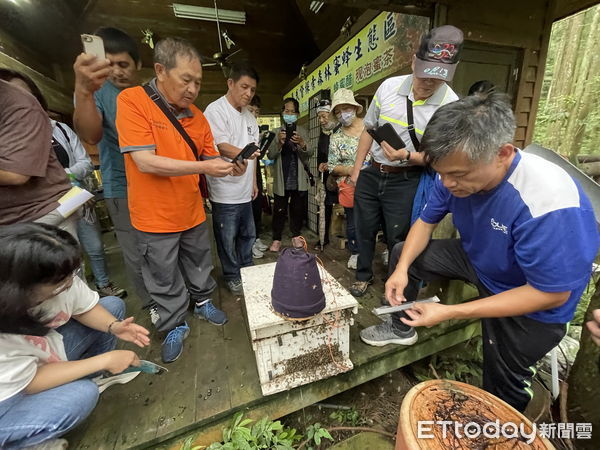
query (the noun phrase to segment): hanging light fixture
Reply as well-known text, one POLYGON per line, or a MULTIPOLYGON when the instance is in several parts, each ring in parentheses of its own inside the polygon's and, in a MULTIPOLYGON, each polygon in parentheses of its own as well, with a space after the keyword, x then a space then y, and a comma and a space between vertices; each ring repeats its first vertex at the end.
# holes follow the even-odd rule
POLYGON ((227 23, 238 24, 246 24, 246 13, 243 11, 239 11, 218 9, 218 19, 217 16, 217 10, 214 8, 201 7, 192 5, 173 3, 172 5, 175 17, 217 22, 217 20, 227 23))

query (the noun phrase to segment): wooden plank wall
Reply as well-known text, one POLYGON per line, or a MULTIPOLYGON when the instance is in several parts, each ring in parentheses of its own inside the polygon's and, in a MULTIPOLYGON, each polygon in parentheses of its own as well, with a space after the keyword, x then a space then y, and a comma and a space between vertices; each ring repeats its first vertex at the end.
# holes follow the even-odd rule
POLYGON ((522 57, 518 75, 515 112, 517 121, 515 144, 523 148, 531 142, 543 76, 555 4, 555 0, 532 0, 525 2, 514 0, 507 0, 503 2, 482 2, 475 0, 460 0, 448 4, 445 8, 445 23, 454 25, 462 29, 466 39, 483 43, 512 46, 521 49, 522 57))

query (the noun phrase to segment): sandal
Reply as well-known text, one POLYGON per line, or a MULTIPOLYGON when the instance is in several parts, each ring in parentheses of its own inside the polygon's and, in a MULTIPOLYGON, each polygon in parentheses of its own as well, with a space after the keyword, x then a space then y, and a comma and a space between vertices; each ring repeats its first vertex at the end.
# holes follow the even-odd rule
POLYGON ((274 240, 269 248, 269 251, 272 252, 279 252, 281 248, 281 241, 279 240, 274 240))

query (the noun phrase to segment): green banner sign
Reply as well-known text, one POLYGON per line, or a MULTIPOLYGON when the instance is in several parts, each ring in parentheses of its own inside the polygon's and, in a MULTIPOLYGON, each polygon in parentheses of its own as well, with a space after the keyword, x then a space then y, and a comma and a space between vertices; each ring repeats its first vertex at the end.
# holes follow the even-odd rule
POLYGON ((307 114, 309 98, 317 92, 324 89, 329 89, 332 93, 341 88, 348 88, 356 92, 365 86, 382 79, 399 70, 410 65, 412 57, 419 43, 421 35, 428 30, 429 20, 425 17, 386 12, 382 12, 356 35, 290 91, 284 97, 295 97, 299 101, 301 116, 307 114))

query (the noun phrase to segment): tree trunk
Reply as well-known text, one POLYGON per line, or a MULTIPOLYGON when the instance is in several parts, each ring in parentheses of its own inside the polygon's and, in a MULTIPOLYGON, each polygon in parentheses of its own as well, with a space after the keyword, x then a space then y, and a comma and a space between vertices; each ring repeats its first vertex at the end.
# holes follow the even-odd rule
POLYGON ((578 51, 576 57, 572 80, 570 87, 570 95, 571 99, 574 103, 570 111, 565 129, 564 143, 566 147, 563 151, 568 154, 570 162, 575 163, 577 154, 579 153, 586 122, 585 120, 590 110, 591 103, 598 100, 589 97, 588 82, 590 70, 596 57, 596 39, 590 39, 590 36, 596 36, 600 15, 600 7, 587 10, 583 15, 582 25, 579 30, 580 36, 580 42, 578 51))
MULTIPOLYGON (((552 93, 554 99, 552 107, 561 112, 566 112, 572 109, 572 105, 568 105, 572 87, 574 72, 581 42, 581 31, 584 20, 585 13, 580 13, 565 20, 566 26, 563 53, 559 66, 555 67, 556 87, 552 93)), ((550 124, 548 131, 548 146, 564 154, 568 154, 570 147, 570 142, 566 142, 565 135, 566 117, 562 117, 550 124)))
MULTIPOLYGON (((592 440, 580 440, 574 441, 576 449, 597 449, 600 437, 600 348, 591 339, 589 330, 584 325, 580 343, 581 345, 568 379, 568 406, 569 410, 568 421, 572 423, 592 423, 592 440)), ((596 284, 596 290, 591 299, 586 315, 586 319, 590 320, 594 309, 600 308, 600 279, 596 284)))
POLYGON ((578 163, 585 163, 600 162, 600 155, 581 154, 577 156, 577 159, 578 163))

